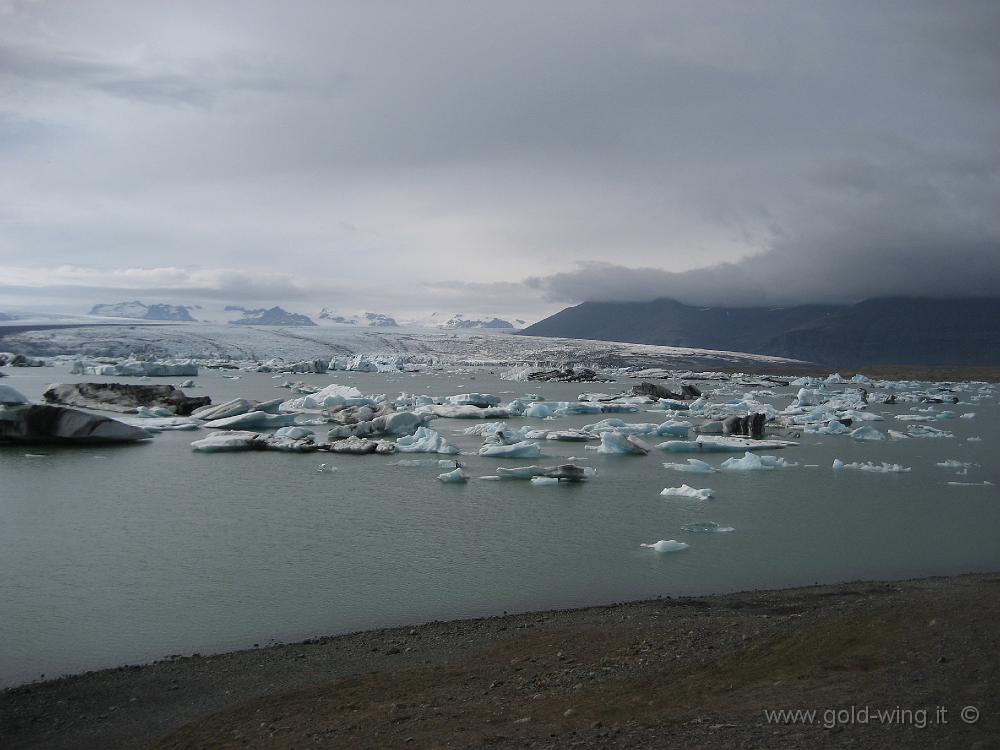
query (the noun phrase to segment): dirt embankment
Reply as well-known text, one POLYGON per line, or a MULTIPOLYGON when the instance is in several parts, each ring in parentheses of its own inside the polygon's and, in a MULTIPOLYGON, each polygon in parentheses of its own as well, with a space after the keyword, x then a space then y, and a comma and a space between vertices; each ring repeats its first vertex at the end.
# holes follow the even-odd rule
POLYGON ((9 690, 0 695, 0 747, 153 747, 158 748, 301 747, 686 747, 1000 747, 1000 573, 889 583, 870 582, 696 598, 666 599, 586 609, 429 624, 413 628, 370 631, 280 647, 98 672, 9 690), (812 709, 817 714, 769 719, 766 711, 812 709))

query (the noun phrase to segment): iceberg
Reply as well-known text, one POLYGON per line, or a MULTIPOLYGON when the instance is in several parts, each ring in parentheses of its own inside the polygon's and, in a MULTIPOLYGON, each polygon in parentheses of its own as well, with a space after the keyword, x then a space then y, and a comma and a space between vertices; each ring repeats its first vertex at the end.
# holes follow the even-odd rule
POLYGON ((597 452, 605 454, 634 455, 646 455, 652 449, 649 445, 637 437, 629 435, 625 435, 619 432, 606 432, 601 434, 601 445, 597 448, 597 452))
POLYGON ((314 410, 319 410, 336 406, 371 404, 375 403, 373 399, 366 399, 360 391, 352 386, 344 386, 336 384, 331 384, 314 393, 297 398, 282 402, 279 407, 280 412, 294 412, 314 410))
MULTIPOLYGON (((102 444, 144 441, 151 438, 150 431, 104 416, 100 416, 61 406, 22 403, 18 404, 7 404, 0 408, 0 443, 31 444, 102 444)), ((15 399, 19 394, 11 388, 5 395, 4 399, 15 399)))
POLYGON ((734 531, 736 528, 729 526, 722 526, 715 522, 709 521, 704 522, 682 525, 680 528, 685 531, 692 533, 726 533, 734 531))
POLYGON ((731 436, 708 436, 700 435, 693 441, 668 441, 658 444, 657 448, 666 452, 681 453, 702 452, 709 453, 732 452, 745 451, 759 449, 778 449, 799 444, 797 442, 773 439, 756 439, 731 436))
POLYGON ((747 451, 743 458, 731 458, 725 461, 721 464, 720 469, 728 471, 745 471, 772 470, 780 468, 794 467, 799 465, 793 462, 789 462, 782 458, 771 456, 761 456, 747 451))
POLYGON ((509 445, 504 445, 498 444, 482 446, 479 450, 479 455, 486 457, 519 458, 531 458, 538 457, 542 455, 541 449, 537 443, 526 441, 522 441, 509 445))
POLYGON ((535 476, 530 479, 530 483, 533 485, 557 485, 560 483, 559 479, 553 477, 539 476, 535 476))
POLYGON ((663 463, 664 468, 683 472, 694 473, 717 473, 716 469, 706 462, 698 459, 689 458, 685 464, 675 463, 663 463))
POLYGON ((679 487, 671 487, 663 489, 660 494, 661 496, 676 497, 683 497, 701 500, 706 500, 714 496, 714 492, 710 489, 696 489, 684 484, 679 487))
POLYGON ((856 440, 871 441, 879 441, 886 440, 887 436, 883 433, 875 428, 870 426, 862 426, 850 432, 850 436, 856 440))
POLYGON ((252 450, 271 450, 287 452, 308 452, 317 450, 318 446, 309 438, 296 440, 286 437, 265 436, 257 432, 245 431, 222 431, 213 433, 201 440, 190 443, 193 451, 210 453, 219 452, 228 452, 252 450))
POLYGON ((399 451, 406 453, 419 453, 458 454, 459 450, 450 444, 436 431, 421 425, 412 436, 405 436, 397 439, 396 444, 399 451))
POLYGON ((690 548, 688 544, 674 540, 660 540, 652 544, 640 544, 641 547, 650 548, 657 552, 674 552, 690 548))
POLYGON ((256 430, 292 426, 295 419, 295 414, 284 414, 276 415, 261 411, 252 411, 239 415, 208 421, 203 425, 207 428, 256 430))
POLYGON ((910 436, 916 438, 953 438, 954 434, 948 431, 942 430, 923 424, 911 424, 907 431, 910 436))
POLYGON ((449 405, 464 406, 468 405, 480 408, 486 408, 495 407, 499 405, 501 398, 490 394, 472 393, 466 393, 445 397, 444 402, 449 405))
POLYGON ((453 471, 444 473, 437 476, 438 480, 444 483, 464 483, 468 481, 469 477, 462 467, 456 467, 453 471))
POLYGON ((14 388, 4 385, 0 385, 0 406, 26 405, 30 403, 26 397, 14 388))
POLYGON ((899 464, 892 464, 885 462, 878 464, 867 462, 862 463, 858 462, 846 463, 839 459, 835 459, 831 468, 836 471, 845 470, 853 470, 874 473, 906 473, 911 471, 911 468, 903 466, 899 464))

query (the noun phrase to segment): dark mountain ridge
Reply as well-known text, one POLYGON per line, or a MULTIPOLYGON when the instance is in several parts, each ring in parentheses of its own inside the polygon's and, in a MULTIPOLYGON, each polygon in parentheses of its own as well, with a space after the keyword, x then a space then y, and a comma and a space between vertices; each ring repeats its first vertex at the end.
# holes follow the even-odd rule
POLYGON ((936 299, 894 297, 872 299, 849 305, 806 305, 783 307, 696 307, 665 298, 644 302, 587 302, 566 309, 525 329, 522 334, 738 351, 792 358, 843 367, 873 364, 974 365, 1000 365, 1000 298, 936 299))

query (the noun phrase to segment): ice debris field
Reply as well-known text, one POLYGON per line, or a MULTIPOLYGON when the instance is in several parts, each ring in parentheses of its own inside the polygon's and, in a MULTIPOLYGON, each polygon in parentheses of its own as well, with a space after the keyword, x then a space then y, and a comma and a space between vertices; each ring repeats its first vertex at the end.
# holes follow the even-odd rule
MULTIPOLYGON (((254 451, 318 455, 317 472, 337 474, 339 462, 365 456, 392 456, 394 467, 435 468, 424 481, 450 485, 487 482, 526 482, 540 488, 615 481, 618 472, 630 472, 629 461, 662 461, 662 497, 669 502, 695 502, 725 510, 725 497, 706 485, 722 474, 773 475, 774 491, 780 491, 782 472, 823 470, 824 466, 795 458, 810 446, 843 447, 849 458, 835 458, 824 467, 833 473, 907 475, 913 467, 880 456, 881 446, 924 443, 936 446, 930 451, 910 452, 939 471, 941 488, 992 488, 979 463, 961 459, 961 444, 975 443, 976 408, 997 403, 997 386, 989 383, 938 383, 872 380, 862 375, 792 378, 644 367, 589 365, 548 369, 497 355, 507 343, 501 337, 482 337, 493 349, 479 358, 468 356, 469 337, 462 354, 364 354, 295 360, 212 357, 177 359, 54 356, 6 358, 18 367, 60 366, 72 377, 45 390, 41 403, 34 403, 11 386, 0 385, 0 442, 18 445, 144 442, 165 431, 191 431, 191 451, 208 454, 254 451), (531 390, 371 393, 337 380, 337 372, 386 375, 385 383, 419 375, 425 384, 441 373, 531 386, 531 390), (264 400, 241 396, 217 402, 201 393, 207 372, 220 379, 269 378, 285 395, 264 400), (548 400, 543 394, 550 383, 578 383, 576 399, 548 400), (621 461, 600 472, 588 463, 593 455, 621 457, 621 461), (565 460, 549 446, 577 444, 576 454, 565 460), (329 378, 325 385, 295 379, 304 374, 329 378), (180 380, 178 387, 146 384, 167 378, 180 380), (694 485, 670 482, 678 472, 689 476, 694 485), (583 383, 601 384, 602 390, 585 390, 583 383), (180 388, 199 388, 196 398, 180 388), (483 461, 500 462, 482 472, 483 461)), ((713 520, 675 529, 688 534, 734 531, 713 520)), ((689 543, 665 539, 640 546, 657 553, 687 550, 689 543)))

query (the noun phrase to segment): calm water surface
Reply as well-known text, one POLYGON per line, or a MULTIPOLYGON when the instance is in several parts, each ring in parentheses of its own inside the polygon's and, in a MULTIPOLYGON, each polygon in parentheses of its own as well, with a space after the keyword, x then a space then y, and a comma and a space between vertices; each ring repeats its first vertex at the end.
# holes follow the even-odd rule
MULTIPOLYGON (((840 436, 804 436, 801 445, 776 453, 801 465, 771 472, 683 474, 662 469, 663 461, 683 461, 686 455, 600 456, 578 444, 543 442, 547 464, 581 455, 600 475, 584 485, 538 486, 515 481, 441 485, 438 467, 394 467, 399 457, 262 454, 195 454, 188 446, 207 432, 163 432, 147 445, 73 449, 0 447, 0 685, 179 654, 205 653, 378 626, 651 597, 869 578, 896 578, 1000 569, 1000 494, 997 487, 952 487, 947 480, 1000 482, 995 460, 1000 410, 993 399, 946 408, 978 416, 933 423, 956 434, 955 438, 867 443, 840 436), (887 475, 831 471, 833 458, 898 462, 914 468, 909 474, 887 475), (661 488, 683 484, 715 489, 716 499, 704 502, 658 496, 661 488), (736 527, 730 534, 686 534, 679 526, 709 520, 736 527), (657 555, 638 544, 672 538, 688 541, 690 550, 657 555), (934 464, 947 458, 978 463, 964 478, 934 464), (339 468, 333 475, 316 472, 321 461, 339 468)), ((616 385, 541 384, 504 382, 490 375, 340 373, 300 378, 322 386, 331 382, 355 385, 367 393, 417 392, 440 396, 475 390, 512 398, 534 391, 551 400, 573 400, 583 390, 617 391, 616 385)), ((262 399, 288 395, 269 374, 243 374, 235 381, 205 370, 192 394, 212 396, 215 403, 238 396, 262 399)), ((81 380, 60 368, 8 370, 3 382, 37 399, 49 382, 81 380)), ((480 439, 452 434, 470 421, 437 420, 434 426, 466 452, 478 448, 480 439)), ((473 477, 534 461, 469 458, 464 458, 473 477)), ((913 406, 873 406, 891 419, 878 428, 906 429, 890 417, 913 406)), ((579 427, 601 417, 578 416, 544 424, 579 427)), ((621 416, 629 422, 663 421, 663 415, 641 413, 621 416)), ((771 400, 782 409, 795 389, 786 387, 771 400)), ((543 422, 511 419, 512 427, 543 422)), ((706 458, 717 466, 726 455, 706 458)))

